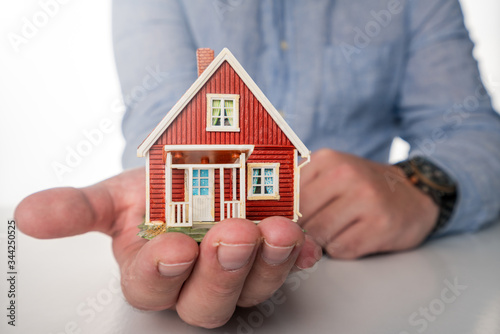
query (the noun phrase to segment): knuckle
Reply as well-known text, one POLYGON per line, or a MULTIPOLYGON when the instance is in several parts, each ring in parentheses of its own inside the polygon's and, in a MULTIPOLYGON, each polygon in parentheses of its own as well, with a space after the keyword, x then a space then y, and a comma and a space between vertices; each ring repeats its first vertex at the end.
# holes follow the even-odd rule
POLYGON ((380 199, 381 194, 380 193, 376 186, 372 183, 368 182, 364 182, 359 188, 359 196, 362 198, 367 199, 371 201, 376 201, 377 203, 380 199))
POLYGON ((122 270, 121 279, 120 283, 122 292, 125 298, 130 305, 136 309, 157 311, 162 310, 169 309, 175 306, 178 292, 178 286, 175 284, 155 284, 155 282, 136 274, 133 269, 128 268, 127 270, 122 270))
POLYGON ((155 298, 151 299, 151 296, 159 296, 164 292, 159 292, 152 288, 150 288, 146 291, 137 291, 137 289, 124 284, 122 280, 122 291, 125 298, 130 305, 135 308, 140 310, 151 311, 159 311, 173 308, 175 305, 175 299, 169 300, 171 298, 162 298, 160 301, 155 298))
POLYGON ((231 281, 224 281, 226 282, 214 283, 211 282, 207 284, 205 288, 208 295, 212 298, 216 300, 218 299, 222 299, 226 300, 232 296, 238 291, 241 286, 241 282, 231 281))
POLYGON ((324 174, 325 182, 328 184, 334 183, 338 181, 339 180, 353 180, 357 177, 357 173, 353 167, 349 164, 341 164, 341 165, 335 168, 328 169, 324 174))
POLYGON ((391 220, 385 217, 384 217, 380 219, 378 224, 380 229, 384 232, 389 231, 391 231, 393 228, 391 221, 391 220))
POLYGON ((269 298, 258 298, 252 297, 254 298, 245 297, 241 297, 238 301, 237 305, 240 307, 252 307, 268 299, 269 298))
POLYGON ((359 179, 362 175, 359 170, 356 166, 350 163, 343 163, 336 168, 336 173, 340 178, 352 180, 353 179, 359 179))
MULTIPOLYGON (((339 178, 339 174, 337 169, 330 169, 324 174, 324 178, 325 184, 334 184, 339 178)), ((317 190, 318 189, 314 189, 315 193, 317 190)))
POLYGON ((392 231, 394 227, 392 222, 391 217, 384 213, 372 213, 371 223, 375 231, 378 235, 379 237, 382 235, 386 235, 386 232, 388 232, 392 231))

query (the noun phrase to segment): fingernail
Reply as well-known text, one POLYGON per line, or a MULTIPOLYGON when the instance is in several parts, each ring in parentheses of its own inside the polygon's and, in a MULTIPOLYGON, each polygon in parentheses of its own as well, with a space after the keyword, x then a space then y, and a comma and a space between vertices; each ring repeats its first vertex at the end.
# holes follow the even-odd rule
MULTIPOLYGON (((315 248, 314 248, 312 256, 310 257, 305 258, 301 259, 300 263, 296 263, 295 265, 298 269, 302 270, 307 269, 312 267, 322 258, 323 252, 322 247, 315 243, 315 248)), ((311 236, 307 235, 306 234, 306 238, 309 239, 314 240, 311 236)))
POLYGON ((160 262, 158 264, 158 270, 162 276, 171 277, 177 276, 180 275, 186 271, 192 264, 194 260, 192 261, 183 263, 167 264, 160 262))
POLYGON ((247 264, 255 248, 255 244, 227 244, 219 241, 218 247, 217 254, 219 262, 225 270, 236 270, 241 268, 247 264))
POLYGON ((342 245, 337 243, 331 242, 330 242, 326 248, 327 252, 330 254, 332 254, 337 253, 342 251, 343 249, 342 245))
POLYGON ((315 257, 310 257, 302 259, 300 262, 295 264, 296 267, 301 270, 308 269, 314 266, 319 260, 314 256, 315 257))
MULTIPOLYGON (((322 258, 323 254, 323 250, 321 246, 319 244, 315 243, 314 242, 315 246, 314 253, 314 258, 318 261, 322 258)), ((306 239, 311 239, 313 242, 314 240, 310 235, 306 235, 306 239)))
POLYGON ((274 246, 270 244, 264 239, 264 244, 261 255, 265 262, 271 265, 278 265, 283 263, 287 260, 293 249, 296 245, 286 246, 274 246))

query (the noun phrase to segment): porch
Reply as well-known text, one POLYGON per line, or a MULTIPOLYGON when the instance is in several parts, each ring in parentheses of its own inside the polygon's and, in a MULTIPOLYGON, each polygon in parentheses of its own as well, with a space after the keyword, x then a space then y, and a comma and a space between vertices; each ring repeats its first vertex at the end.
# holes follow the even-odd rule
POLYGON ((208 228, 216 222, 229 218, 246 218, 246 198, 245 175, 246 161, 253 150, 253 145, 166 145, 164 149, 165 159, 165 220, 167 229, 180 227, 185 228, 199 229, 208 228), (173 201, 172 196, 172 174, 175 169, 184 170, 184 201, 173 201), (218 174, 217 181, 214 177, 218 174))

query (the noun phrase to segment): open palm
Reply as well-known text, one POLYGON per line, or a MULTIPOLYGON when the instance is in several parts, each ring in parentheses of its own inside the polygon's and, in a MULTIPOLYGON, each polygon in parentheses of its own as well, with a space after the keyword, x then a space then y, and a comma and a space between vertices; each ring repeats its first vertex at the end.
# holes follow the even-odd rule
POLYGON ((280 217, 267 218, 257 225, 245 219, 229 219, 217 224, 209 231, 200 246, 189 236, 179 233, 166 233, 148 241, 137 236, 137 225, 143 221, 145 209, 145 191, 144 168, 128 171, 86 188, 56 188, 33 194, 22 201, 16 209, 15 215, 19 228, 28 235, 39 238, 53 238, 71 236, 97 230, 113 237, 113 251, 121 269, 121 280, 123 293, 131 305, 141 309, 152 310, 175 309, 183 320, 193 325, 211 328, 221 326, 229 320, 236 306, 253 306, 269 298, 282 284, 288 273, 295 268, 309 268, 321 257, 321 250, 293 221, 280 217))

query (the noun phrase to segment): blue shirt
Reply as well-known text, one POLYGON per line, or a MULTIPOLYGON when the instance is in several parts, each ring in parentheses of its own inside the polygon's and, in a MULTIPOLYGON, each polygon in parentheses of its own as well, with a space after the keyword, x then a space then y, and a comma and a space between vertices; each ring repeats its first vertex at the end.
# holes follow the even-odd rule
POLYGON ((492 108, 490 100, 480 80, 476 61, 472 57, 473 45, 466 30, 458 1, 452 0, 302 0, 216 0, 212 1, 136 0, 115 0, 113 24, 116 61, 127 110, 123 122, 123 131, 127 144, 123 157, 124 167, 143 166, 145 161, 136 157, 136 148, 197 78, 195 50, 200 47, 213 48, 216 54, 227 46, 309 149, 313 151, 323 147, 348 152, 380 162, 387 162, 392 139, 398 135, 411 145, 410 156, 421 155, 432 161, 458 182, 459 194, 452 219, 438 234, 474 230, 487 223, 498 219, 500 208, 500 118, 492 108))

